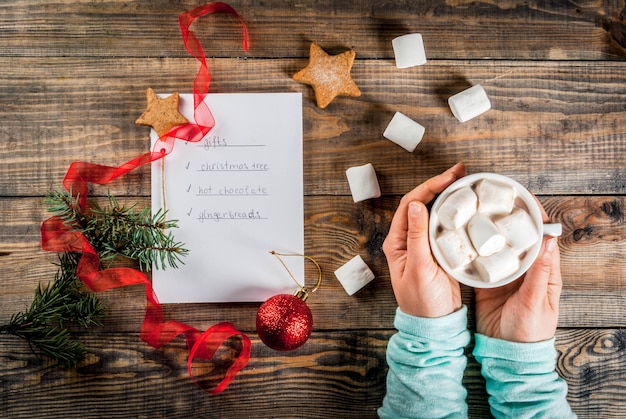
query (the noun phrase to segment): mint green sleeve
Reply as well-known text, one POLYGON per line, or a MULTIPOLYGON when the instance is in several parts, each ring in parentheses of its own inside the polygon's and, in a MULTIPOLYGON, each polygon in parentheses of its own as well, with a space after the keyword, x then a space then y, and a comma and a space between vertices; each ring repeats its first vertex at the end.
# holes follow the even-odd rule
POLYGON ((567 384, 556 372, 556 352, 553 339, 535 343, 518 343, 492 338, 476 333, 475 340, 474 356, 481 365, 481 372, 486 380, 486 388, 489 395, 489 402, 492 414, 497 418, 576 418, 566 399, 567 391, 567 384))
POLYGON ((461 385, 467 361, 463 348, 469 343, 470 335, 467 329, 467 307, 463 307, 457 311, 441 318, 420 318, 408 315, 397 309, 394 324, 398 332, 390 338, 386 355, 389 369, 387 377, 387 388, 383 403, 377 412, 381 418, 462 418, 467 417, 466 389, 461 385))

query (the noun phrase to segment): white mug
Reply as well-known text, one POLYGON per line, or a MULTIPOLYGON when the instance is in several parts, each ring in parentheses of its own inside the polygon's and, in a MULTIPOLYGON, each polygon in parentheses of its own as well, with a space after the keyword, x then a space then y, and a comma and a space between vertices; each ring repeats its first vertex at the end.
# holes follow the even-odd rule
POLYGON ((433 255, 443 270, 459 282, 475 288, 493 288, 507 284, 517 279, 527 271, 536 259, 542 246, 541 237, 545 235, 554 236, 560 236, 562 231, 561 224, 544 224, 539 204, 528 190, 516 181, 508 177, 493 173, 476 173, 462 178, 453 183, 440 194, 432 205, 430 216, 429 233, 430 243, 433 255), (462 188, 473 187, 485 179, 510 186, 515 190, 515 207, 520 208, 528 213, 537 230, 539 239, 529 248, 519 255, 519 265, 518 269, 495 282, 489 282, 481 278, 476 270, 471 264, 455 269, 450 266, 441 250, 437 244, 436 237, 445 229, 438 220, 437 213, 442 204, 450 194, 462 188))

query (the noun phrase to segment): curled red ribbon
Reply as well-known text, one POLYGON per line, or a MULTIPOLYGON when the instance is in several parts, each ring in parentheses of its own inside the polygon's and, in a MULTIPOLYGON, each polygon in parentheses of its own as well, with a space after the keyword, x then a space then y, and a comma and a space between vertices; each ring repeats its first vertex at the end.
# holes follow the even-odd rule
MULTIPOLYGON (((51 217, 43 222, 41 227, 42 249, 57 252, 82 252, 76 274, 94 293, 125 286, 143 284, 146 289, 146 310, 140 334, 141 339, 158 350, 183 333, 189 350, 188 371, 193 382, 209 393, 216 394, 224 391, 239 371, 246 366, 250 358, 251 342, 248 336, 234 328, 232 324, 224 322, 216 324, 203 332, 175 320, 164 321, 162 308, 148 278, 140 271, 130 268, 111 268, 100 270, 100 258, 83 233, 72 230, 56 217, 51 217), (192 368, 194 359, 210 360, 221 345, 233 336, 240 336, 242 340, 242 349, 222 380, 214 389, 206 390, 194 378, 192 368)), ((235 15, 242 24, 244 36, 243 49, 248 50, 248 35, 245 23, 239 14, 227 3, 215 2, 200 6, 179 16, 179 22, 185 47, 202 65, 194 81, 194 114, 195 122, 174 128, 159 139, 152 150, 117 167, 81 162, 71 162, 62 185, 78 199, 78 204, 84 209, 87 203, 88 183, 104 185, 139 167, 165 157, 172 151, 176 139, 198 143, 213 127, 216 123, 204 100, 208 92, 210 76, 201 44, 189 27, 197 17, 216 12, 225 12, 235 15)))

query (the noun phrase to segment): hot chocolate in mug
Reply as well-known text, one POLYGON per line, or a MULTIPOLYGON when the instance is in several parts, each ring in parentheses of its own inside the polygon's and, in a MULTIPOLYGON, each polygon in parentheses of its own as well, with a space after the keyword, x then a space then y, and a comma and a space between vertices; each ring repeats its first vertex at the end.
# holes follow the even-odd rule
POLYGON ((463 177, 452 184, 439 195, 433 204, 430 214, 429 235, 432 252, 439 265, 453 278, 466 285, 477 288, 490 288, 505 285, 517 279, 527 271, 536 259, 540 251, 544 235, 561 236, 561 224, 544 224, 539 204, 531 193, 523 186, 511 178, 493 173, 478 173, 463 177))

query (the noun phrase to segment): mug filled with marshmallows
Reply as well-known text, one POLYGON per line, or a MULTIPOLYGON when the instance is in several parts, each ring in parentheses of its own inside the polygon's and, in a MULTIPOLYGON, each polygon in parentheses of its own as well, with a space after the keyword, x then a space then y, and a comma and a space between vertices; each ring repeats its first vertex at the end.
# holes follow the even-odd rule
POLYGON ((539 204, 527 189, 511 178, 493 173, 478 173, 463 177, 452 184, 437 197, 431 209, 429 231, 430 242, 433 255, 441 267, 453 278, 466 285, 477 288, 492 288, 510 283, 525 273, 536 259, 541 247, 543 235, 561 236, 561 224, 544 224, 539 204))

